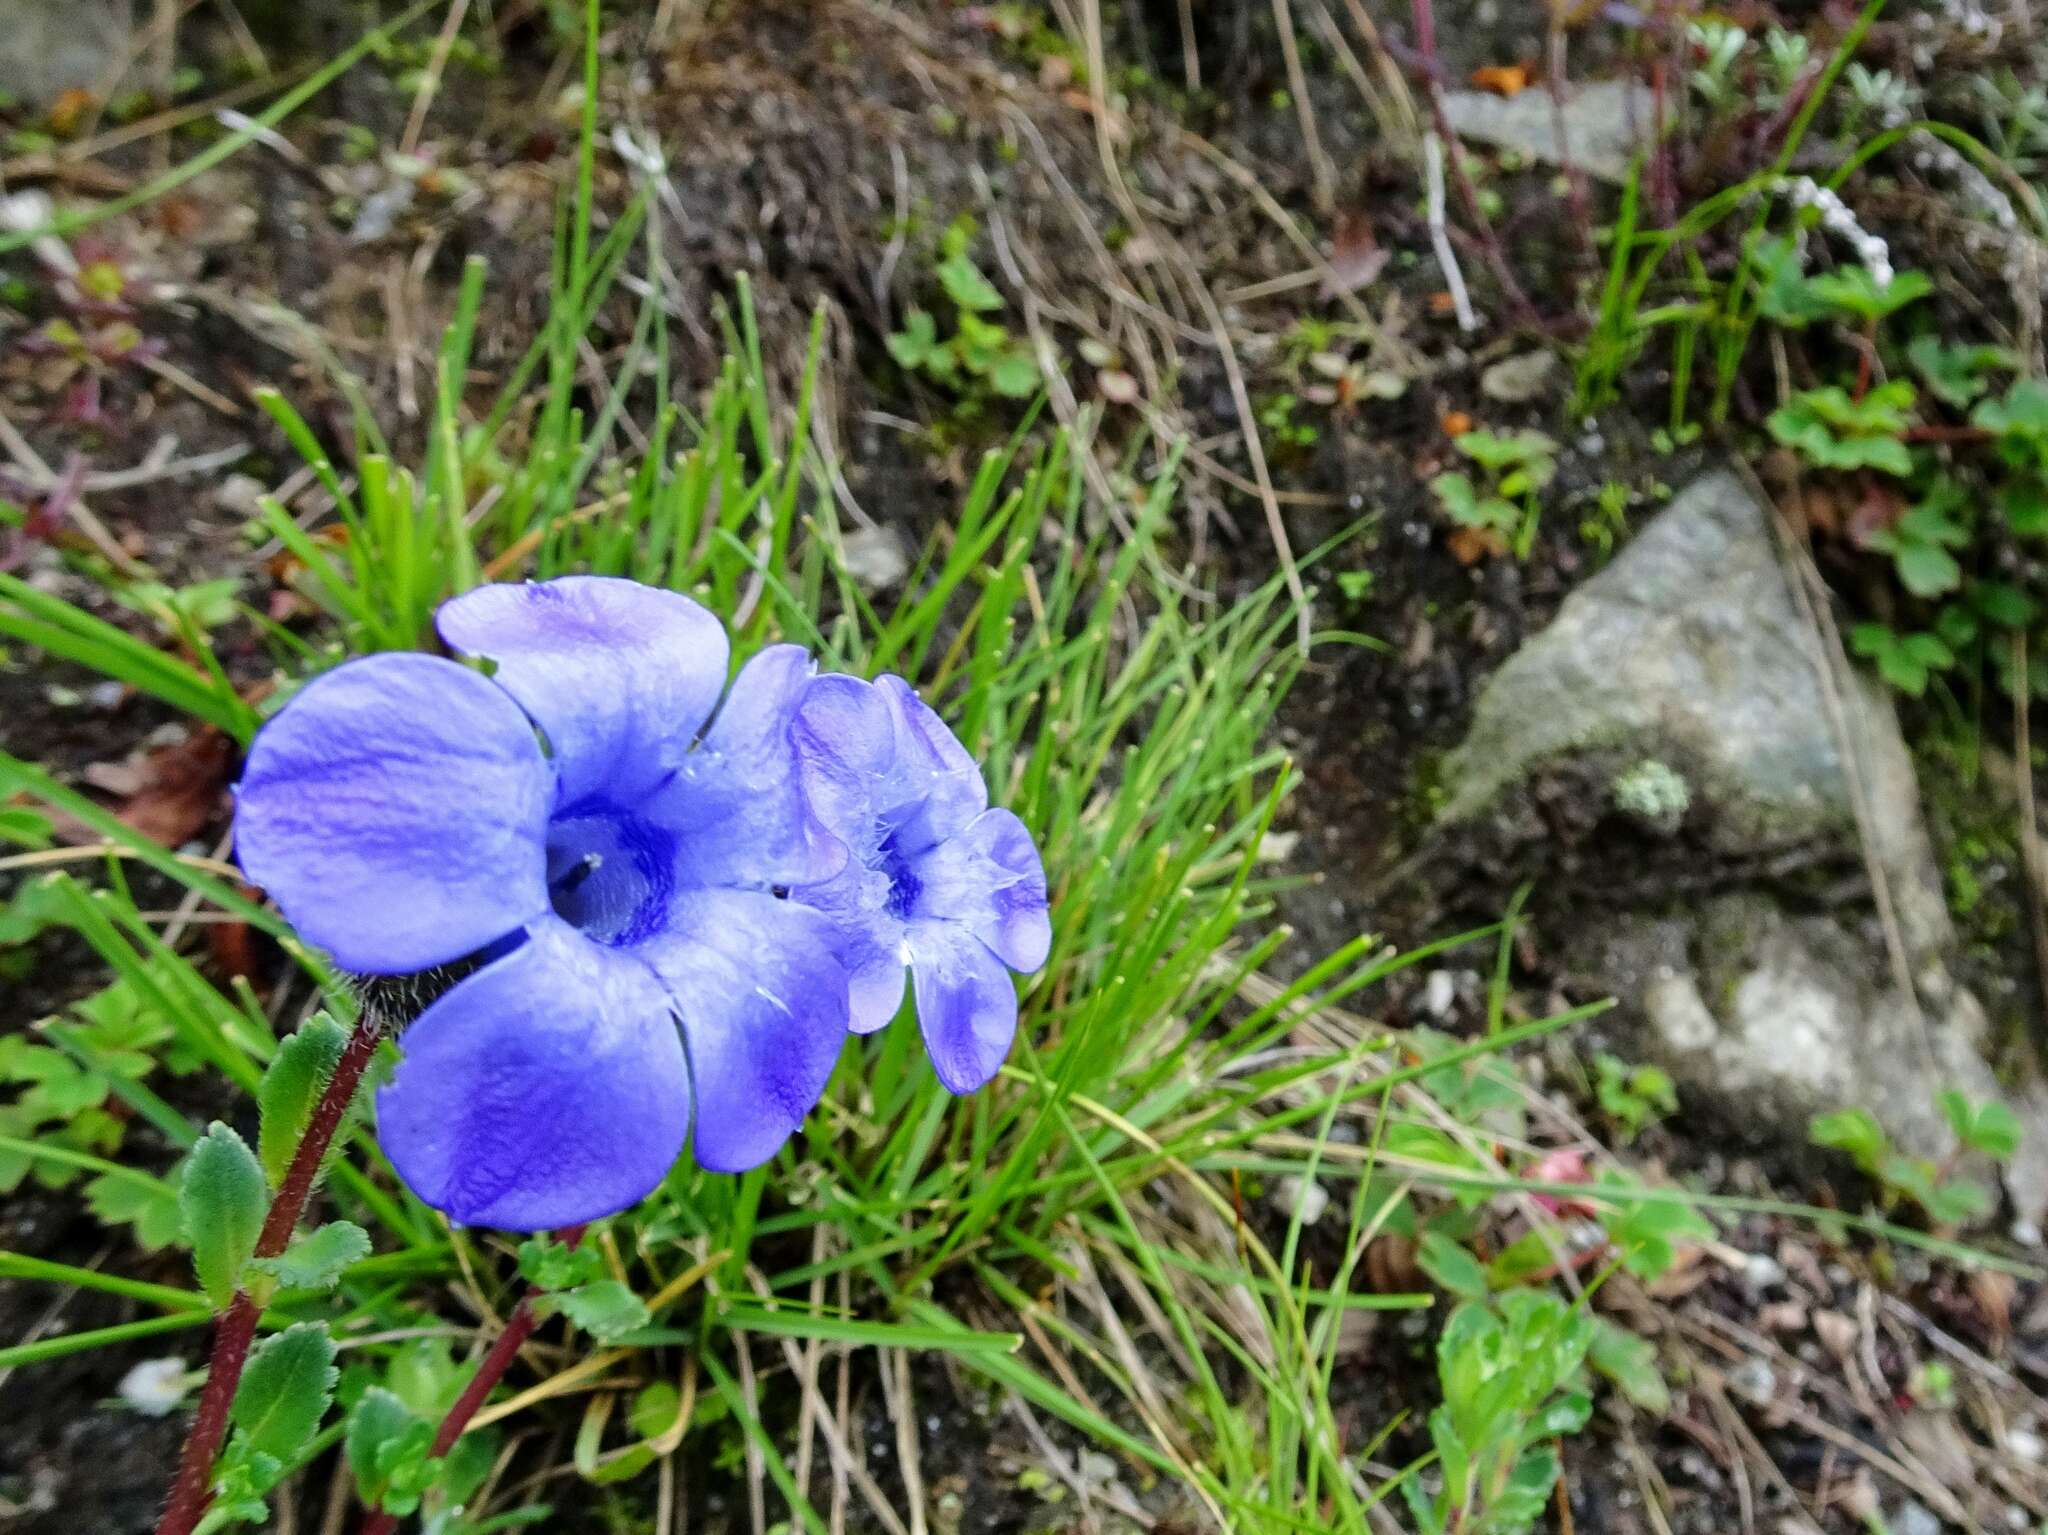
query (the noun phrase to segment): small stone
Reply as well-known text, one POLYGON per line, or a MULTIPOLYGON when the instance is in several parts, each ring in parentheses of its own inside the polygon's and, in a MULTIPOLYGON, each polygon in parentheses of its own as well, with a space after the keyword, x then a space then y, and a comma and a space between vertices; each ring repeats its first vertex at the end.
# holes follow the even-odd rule
POLYGON ((1507 404, 1528 404, 1544 396, 1557 369, 1557 357, 1552 351, 1541 350, 1502 359, 1492 364, 1481 374, 1480 385, 1482 394, 1494 401, 1507 404))
POLYGON ((1275 1204, 1291 1218, 1298 1218, 1303 1226, 1313 1226, 1321 1220, 1330 1203, 1329 1195, 1318 1182, 1288 1174, 1277 1180, 1274 1191, 1275 1204))
POLYGON ((2048 1452, 2048 1442, 2032 1424, 2022 1420, 2008 1429, 2005 1438, 2005 1449, 2014 1456, 2030 1463, 2039 1463, 2048 1452))
POLYGON ((1751 1358, 1732 1369, 1727 1376, 1728 1387, 1744 1400, 1756 1406, 1767 1406, 1775 1399, 1777 1387, 1775 1372, 1767 1361, 1760 1358, 1751 1358))
POLYGON ((1422 1001, 1422 1009, 1433 1018, 1442 1019, 1449 1013, 1456 999, 1456 980, 1450 971, 1441 969, 1430 971, 1425 980, 1422 1001))
POLYGON ((247 474, 235 473, 224 478, 214 492, 213 501, 216 508, 226 514, 251 520, 261 514, 261 497, 268 495, 268 487, 261 481, 247 474))
POLYGON ((842 539, 842 558, 848 573, 864 592, 871 594, 891 589, 900 583, 909 571, 910 562, 899 536, 889 527, 856 528, 842 539))
POLYGON ((116 1388, 119 1398, 137 1412, 150 1417, 163 1417, 176 1409, 184 1397, 190 1372, 185 1361, 175 1356, 140 1361, 122 1377, 116 1388))
POLYGON ((1847 1357, 1854 1348, 1857 1338, 1857 1327, 1853 1320, 1838 1311, 1824 1310, 1813 1313, 1813 1331, 1829 1352, 1838 1358, 1847 1357))
POLYGON ((1755 1294, 1777 1287, 1785 1282, 1786 1272, 1783 1266, 1774 1258, 1767 1254, 1757 1253, 1746 1256, 1743 1268, 1743 1283, 1746 1289, 1755 1294))
POLYGON ((1890 1535, 1944 1535, 1945 1526, 1942 1520, 1916 1501, 1907 1500, 1887 1520, 1890 1535))

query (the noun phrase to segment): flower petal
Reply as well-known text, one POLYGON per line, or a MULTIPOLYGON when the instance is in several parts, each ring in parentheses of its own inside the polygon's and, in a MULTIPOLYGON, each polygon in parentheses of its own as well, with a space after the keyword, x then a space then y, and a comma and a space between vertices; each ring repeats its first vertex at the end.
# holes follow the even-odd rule
POLYGON ((873 854, 882 836, 874 802, 878 792, 884 792, 897 757, 896 713, 880 690, 866 681, 842 673, 815 677, 804 691, 793 733, 805 792, 818 821, 857 856, 873 854))
POLYGON ((956 837, 921 854, 915 870, 920 881, 915 914, 965 923, 1006 965, 1029 974, 1044 965, 1051 941, 1046 884, 1039 853, 1024 823, 1007 809, 991 809, 974 818, 956 837))
POLYGON ((939 1079, 949 1091, 960 1094, 976 1091, 996 1074, 1015 1037, 1018 1013, 1015 986, 1002 961, 962 924, 928 920, 912 924, 909 938, 914 992, 922 1035, 939 1079))
POLYGON ((888 910, 889 881, 885 874, 851 858, 844 869, 827 883, 793 888, 791 899, 819 911, 832 925, 838 955, 849 979, 849 1023, 853 1032, 867 1034, 887 1026, 900 1008, 905 989, 904 922, 888 910))
POLYGON ((682 1019, 698 1110, 694 1138, 696 1158, 706 1169, 744 1171, 770 1158, 818 1102, 835 1064, 848 1028, 847 979, 835 953, 835 934, 821 913, 763 892, 698 890, 678 895, 673 934, 628 951, 651 966, 667 985, 682 1019))
POLYGON ((897 841, 907 850, 928 846, 955 835, 988 806, 987 788, 978 765, 938 714, 900 677, 885 674, 874 682, 895 716, 897 752, 887 792, 877 795, 876 805, 896 828, 897 841))
POLYGON ((494 678, 546 733, 561 786, 558 803, 569 807, 599 792, 623 802, 650 788, 680 760, 716 704, 726 679, 730 647, 720 622, 701 605, 677 593, 617 578, 573 576, 542 583, 485 585, 441 605, 436 627, 451 648, 498 663, 494 678))
POLYGON ((627 956, 589 941, 556 918, 536 922, 525 944, 458 983, 403 1033, 398 1072, 378 1095, 379 1137, 405 1182, 423 1199, 461 1223, 540 1231, 578 1223, 628 1208, 657 1186, 682 1149, 691 1117, 690 1081, 671 999, 650 971, 627 956))
POLYGON ((235 848, 244 871, 271 894, 306 939, 330 951, 343 967, 367 973, 405 973, 456 960, 548 910, 543 842, 554 780, 526 718, 502 691, 477 673, 448 660, 416 654, 382 654, 344 664, 310 682, 256 737, 236 791, 235 848))
POLYGON ((778 644, 762 651, 744 665, 701 744, 684 759, 669 783, 644 806, 642 813, 676 834, 679 879, 696 887, 764 887, 810 883, 833 875, 844 864, 844 848, 818 825, 801 790, 792 730, 814 666, 802 647, 778 644))

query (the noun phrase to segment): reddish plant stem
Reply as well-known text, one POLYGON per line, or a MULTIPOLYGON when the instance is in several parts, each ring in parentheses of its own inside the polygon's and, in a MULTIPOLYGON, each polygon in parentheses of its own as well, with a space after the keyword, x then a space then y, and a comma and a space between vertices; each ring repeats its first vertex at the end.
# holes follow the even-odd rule
MULTIPOLYGON (((251 1349, 260 1311, 246 1291, 239 1291, 216 1326, 205 1386, 156 1535, 190 1535, 211 1501, 211 1473, 227 1428, 234 1395, 251 1349)), ((330 1144, 356 1092, 380 1037, 380 1027, 370 1011, 364 1010, 320 1098, 264 1221, 253 1256, 268 1259, 282 1254, 308 1201, 330 1144)))
MULTIPOLYGON (((529 1284, 502 1331, 478 1365, 475 1374, 440 1423, 429 1450, 430 1459, 447 1455, 508 1369, 512 1361, 537 1328, 540 1319, 534 1302, 540 1292, 529 1284)), ((361 1535, 392 1535, 398 1528, 399 1515, 381 1510, 373 1512, 361 1528, 361 1535)), ((578 1245, 587 1228, 581 1224, 556 1231, 553 1235, 569 1247, 578 1245)))

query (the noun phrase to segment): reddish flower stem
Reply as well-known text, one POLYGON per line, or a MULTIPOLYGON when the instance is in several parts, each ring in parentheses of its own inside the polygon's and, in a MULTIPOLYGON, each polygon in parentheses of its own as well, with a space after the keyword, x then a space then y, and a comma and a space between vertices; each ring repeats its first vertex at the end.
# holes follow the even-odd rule
MULTIPOLYGON (((156 1535, 190 1535, 211 1502, 211 1474, 228 1426, 230 1408, 254 1339, 260 1311, 246 1291, 238 1291, 216 1327, 205 1386, 156 1535)), ((364 1010, 320 1098, 264 1221, 253 1253, 259 1259, 280 1256, 308 1202, 330 1144, 358 1088, 382 1032, 372 1013, 364 1010)))
MULTIPOLYGON (((535 1301, 539 1292, 529 1284, 502 1331, 478 1365, 475 1374, 440 1423, 429 1450, 430 1458, 445 1456, 455 1444, 539 1324, 535 1301)), ((400 1518, 396 1514, 381 1510, 373 1512, 361 1527, 360 1535, 394 1535, 400 1518)), ((554 1235, 569 1247, 578 1245, 587 1227, 580 1225, 559 1229, 554 1235)))

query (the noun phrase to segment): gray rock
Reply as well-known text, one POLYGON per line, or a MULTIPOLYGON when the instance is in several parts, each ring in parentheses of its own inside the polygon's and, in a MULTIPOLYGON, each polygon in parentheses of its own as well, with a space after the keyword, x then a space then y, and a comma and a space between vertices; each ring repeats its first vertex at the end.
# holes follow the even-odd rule
POLYGON ((0 0, 0 89, 33 105, 46 106, 67 89, 104 90, 124 57, 130 32, 127 4, 122 0, 0 0))
MULTIPOLYGON (((1668 763, 1685 781, 1687 801, 1712 811, 1699 820, 1717 852, 1742 857, 1854 836, 1855 804, 1815 638, 1797 607, 1781 566, 1769 514, 1733 475, 1720 472, 1691 484, 1603 570, 1567 599, 1555 621, 1500 668, 1482 690, 1468 737, 1444 764, 1445 820, 1478 818, 1546 763, 1598 755, 1613 759, 1618 780, 1647 760, 1668 763)), ((1895 885, 1910 949, 1938 950, 1952 942, 1951 927, 1918 805, 1917 781, 1888 699, 1874 684, 1856 682, 1838 691, 1843 726, 1851 739, 1880 858, 1895 885)))
POLYGON ((1782 568, 1771 516, 1732 475, 1714 474, 1692 484, 1484 685, 1466 741, 1445 761, 1445 822, 1523 843, 1547 836, 1531 787, 1595 779, 1587 792, 1615 804, 1613 780, 1654 760, 1686 780, 1679 811, 1690 846, 1678 856, 1731 871, 1657 911, 1630 911, 1570 935, 1571 963, 1609 986, 1642 1026, 1640 1053, 1665 1065, 1690 1100, 1713 1105, 1757 1136, 1803 1146, 1812 1116, 1854 1104, 1870 1109, 1899 1144, 1923 1156, 1945 1154, 1952 1140, 1932 1098, 1945 1086, 2007 1101, 2029 1130, 2006 1181, 2022 1219, 2048 1211, 2048 1100, 2039 1089, 2003 1090, 1982 1057, 1987 1021, 1978 1000, 1949 974, 1956 941, 1920 806, 1915 772, 1887 695, 1855 675, 1830 686, 1828 665, 1782 568), (1914 984, 1902 989, 1874 914, 1862 906, 1788 906, 1773 887, 1744 874, 1784 854, 1856 868, 1866 834, 1888 889, 1914 984))
POLYGON ((1443 104, 1451 127, 1461 138, 1521 152, 1544 163, 1562 166, 1568 163, 1596 177, 1613 182, 1623 182, 1639 143, 1646 141, 1652 110, 1649 94, 1634 82, 1606 81, 1571 87, 1563 105, 1564 135, 1560 145, 1556 106, 1547 88, 1531 88, 1506 97, 1491 92, 1464 90, 1447 92, 1443 104))

